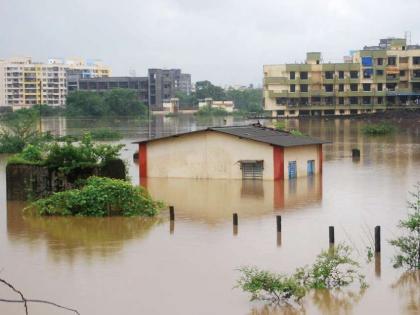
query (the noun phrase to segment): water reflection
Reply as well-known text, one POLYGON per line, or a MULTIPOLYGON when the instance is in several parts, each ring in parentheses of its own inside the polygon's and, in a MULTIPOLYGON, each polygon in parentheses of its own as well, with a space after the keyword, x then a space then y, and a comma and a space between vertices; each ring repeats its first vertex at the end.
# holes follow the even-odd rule
POLYGON ((146 187, 153 197, 175 207, 175 211, 183 217, 192 220, 204 221, 208 224, 213 224, 224 221, 231 217, 233 212, 237 212, 240 217, 253 217, 272 213, 287 208, 302 208, 320 203, 322 199, 322 176, 315 176, 288 181, 234 180, 214 180, 150 178, 141 180, 141 184, 146 187))
POLYGON ((7 203, 7 228, 9 240, 13 242, 17 242, 32 245, 45 241, 47 245, 49 256, 55 261, 65 260, 70 262, 79 256, 89 259, 97 256, 103 258, 112 256, 119 252, 126 241, 134 239, 138 240, 146 237, 151 229, 163 220, 159 218, 120 217, 100 218, 74 217, 41 217, 25 215, 21 213, 26 203, 11 201, 7 203))
POLYGON ((398 280, 398 281, 392 284, 392 288, 397 291, 400 298, 403 302, 403 309, 401 313, 408 314, 420 314, 420 269, 419 271, 409 272, 404 273, 398 280))

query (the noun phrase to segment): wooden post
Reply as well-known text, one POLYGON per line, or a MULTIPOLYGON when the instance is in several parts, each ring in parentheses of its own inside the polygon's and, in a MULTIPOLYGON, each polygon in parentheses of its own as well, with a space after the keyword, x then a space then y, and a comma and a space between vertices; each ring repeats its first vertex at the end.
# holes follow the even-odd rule
POLYGON ((334 226, 329 226, 329 242, 330 244, 334 244, 335 242, 334 230, 334 226))
POLYGON ((233 213, 233 224, 234 226, 238 226, 238 214, 237 213, 233 213))
POLYGON ((170 222, 170 234, 174 234, 175 223, 172 219, 170 222))
POLYGON ((352 157, 355 158, 360 158, 360 150, 358 149, 352 149, 352 157))
POLYGON ((174 208, 173 206, 169 206, 170 214, 170 220, 173 221, 175 220, 175 215, 174 208))
POLYGON ((375 229, 375 253, 380 253, 381 251, 381 241, 380 230, 380 226, 376 226, 375 229))
POLYGON ((277 232, 281 232, 282 228, 281 223, 281 216, 279 215, 276 216, 277 228, 277 232))

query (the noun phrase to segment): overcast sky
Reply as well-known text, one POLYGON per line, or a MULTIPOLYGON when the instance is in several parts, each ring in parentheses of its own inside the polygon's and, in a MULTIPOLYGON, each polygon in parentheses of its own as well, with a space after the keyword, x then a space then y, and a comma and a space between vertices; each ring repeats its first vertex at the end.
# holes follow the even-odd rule
POLYGON ((304 60, 306 51, 322 51, 324 61, 340 61, 349 50, 377 44, 379 38, 392 36, 403 37, 406 30, 412 31, 412 44, 420 42, 420 0, 414 0, 247 0, 11 0, 0 0, 0 59, 12 56, 31 56, 38 61, 45 61, 50 57, 82 57, 100 59, 112 67, 113 75, 128 75, 130 68, 135 69, 137 76, 144 76, 149 67, 180 68, 185 72, 191 73, 193 81, 208 79, 216 84, 260 84, 262 80, 262 65, 300 61, 304 60))

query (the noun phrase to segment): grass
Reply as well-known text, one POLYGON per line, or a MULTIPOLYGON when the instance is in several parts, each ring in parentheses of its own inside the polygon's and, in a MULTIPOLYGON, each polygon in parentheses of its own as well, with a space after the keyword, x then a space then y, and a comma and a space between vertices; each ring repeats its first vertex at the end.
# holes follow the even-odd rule
POLYGON ((379 123, 377 124, 369 124, 362 127, 362 130, 363 134, 368 135, 374 136, 379 135, 385 135, 394 133, 396 131, 396 127, 388 123, 379 123))

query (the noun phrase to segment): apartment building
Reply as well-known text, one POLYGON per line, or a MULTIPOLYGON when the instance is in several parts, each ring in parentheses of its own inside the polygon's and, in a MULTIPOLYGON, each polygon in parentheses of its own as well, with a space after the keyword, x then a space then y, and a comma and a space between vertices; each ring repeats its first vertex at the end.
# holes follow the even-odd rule
POLYGON ((148 105, 148 77, 113 77, 91 78, 82 78, 71 76, 69 76, 68 83, 68 89, 69 93, 76 90, 84 91, 103 92, 107 90, 116 89, 118 88, 123 89, 130 89, 135 90, 137 94, 140 101, 146 105, 148 105))
POLYGON ((149 104, 152 110, 163 110, 163 103, 164 103, 175 97, 177 92, 182 92, 190 94, 192 89, 191 82, 191 74, 183 74, 180 69, 148 69, 148 78, 149 86, 148 90, 149 104))
POLYGON ((4 60, 0 60, 0 106, 11 106, 15 108, 29 107, 38 104, 45 104, 53 106, 64 106, 67 93, 67 78, 70 73, 78 73, 91 76, 106 76, 110 75, 110 69, 98 62, 86 62, 80 59, 75 60, 49 59, 47 63, 34 62, 31 57, 20 57, 4 60))
POLYGON ((413 108, 420 107, 420 45, 407 45, 406 39, 400 38, 381 39, 378 46, 365 46, 362 50, 354 51, 350 57, 346 57, 342 63, 324 63, 320 52, 308 52, 304 63, 298 64, 264 65, 264 108, 273 116, 294 117, 308 115, 345 115, 367 113, 390 109, 413 108))

